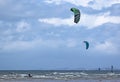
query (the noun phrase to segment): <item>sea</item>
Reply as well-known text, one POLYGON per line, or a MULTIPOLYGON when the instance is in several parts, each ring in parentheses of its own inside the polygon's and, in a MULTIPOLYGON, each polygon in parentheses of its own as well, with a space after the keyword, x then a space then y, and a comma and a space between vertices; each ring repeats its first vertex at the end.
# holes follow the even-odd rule
POLYGON ((0 82, 120 82, 120 70, 115 70, 111 72, 110 70, 0 70, 0 82))

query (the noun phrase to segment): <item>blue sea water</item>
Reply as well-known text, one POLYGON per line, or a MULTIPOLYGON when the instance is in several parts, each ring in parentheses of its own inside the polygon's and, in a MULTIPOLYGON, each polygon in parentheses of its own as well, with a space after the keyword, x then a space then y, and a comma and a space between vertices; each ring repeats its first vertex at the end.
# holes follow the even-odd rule
POLYGON ((114 70, 114 72, 112 72, 109 70, 1 70, 0 73, 0 82, 120 82, 120 70, 114 70))

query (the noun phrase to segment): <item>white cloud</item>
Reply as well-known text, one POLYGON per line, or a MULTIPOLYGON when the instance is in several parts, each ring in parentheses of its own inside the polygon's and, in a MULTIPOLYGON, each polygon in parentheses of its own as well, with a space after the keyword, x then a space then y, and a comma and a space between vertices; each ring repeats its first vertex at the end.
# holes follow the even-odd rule
POLYGON ((94 15, 90 15, 84 14, 83 15, 81 18, 81 25, 86 26, 90 29, 93 28, 94 28, 98 26, 102 25, 106 23, 109 23, 120 24, 120 16, 110 16, 109 13, 110 12, 107 13, 94 15))
POLYGON ((14 42, 9 42, 4 45, 3 46, 3 51, 16 51, 29 49, 33 47, 32 45, 34 44, 28 42, 22 41, 12 41, 14 42))
POLYGON ((25 41, 19 40, 15 41, 11 41, 4 43, 4 45, 2 47, 2 51, 8 52, 7 51, 13 52, 16 51, 14 52, 19 51, 23 51, 32 49, 36 47, 39 47, 37 46, 42 44, 43 46, 43 41, 40 39, 36 39, 38 40, 29 41, 25 41))
POLYGON ((113 43, 109 41, 105 41, 107 42, 101 43, 96 44, 95 48, 95 52, 96 51, 100 53, 109 54, 114 54, 119 53, 119 51, 116 45, 113 43))
MULTIPOLYGON (((15 41, 10 41, 3 44, 2 43, 1 49, 0 51, 9 52, 25 51, 28 50, 45 49, 52 49, 67 48, 65 49, 70 48, 80 48, 80 50, 85 50, 85 46, 83 42, 81 40, 70 38, 64 40, 58 39, 45 39, 37 38, 39 39, 35 39, 31 41, 19 41, 21 40, 15 41)), ((95 53, 95 52, 100 53, 104 55, 113 54, 118 54, 119 52, 119 46, 115 43, 114 43, 111 41, 107 41, 103 43, 99 43, 99 42, 93 45, 94 44, 90 44, 89 52, 91 52, 91 51, 95 53)))
POLYGON ((73 4, 77 6, 90 7, 94 9, 100 10, 100 9, 112 6, 113 4, 120 3, 120 0, 45 0, 46 3, 53 3, 57 5, 61 4, 66 2, 69 3, 73 4), (90 3, 91 3, 91 4, 90 5, 90 3))
POLYGON ((67 48, 76 47, 77 45, 77 41, 74 39, 68 39, 64 40, 52 39, 49 40, 48 38, 48 40, 39 38, 40 39, 35 39, 31 41, 25 41, 19 40, 15 41, 11 41, 4 43, 5 44, 1 46, 1 48, 2 50, 7 52, 8 51, 19 51, 23 50, 21 51, 28 50, 39 48, 41 49, 46 48, 58 48, 63 47, 67 48))
POLYGON ((54 3, 58 5, 63 1, 61 0, 45 0, 46 3, 54 3))
POLYGON ((51 36, 60 37, 60 34, 59 33, 50 32, 46 33, 47 36, 51 36))
POLYGON ((77 45, 77 41, 73 39, 68 39, 66 45, 66 46, 71 48, 72 47, 76 47, 77 45))
POLYGON ((26 31, 30 29, 30 24, 24 21, 19 21, 21 22, 18 22, 16 26, 17 26, 16 31, 18 32, 22 32, 26 31))
POLYGON ((82 5, 83 6, 87 6, 90 1, 93 1, 91 0, 45 0, 46 3, 56 3, 54 4, 59 5, 65 2, 73 4, 78 6, 82 5))
POLYGON ((67 25, 70 26, 85 26, 89 29, 91 29, 104 24, 107 23, 109 23, 120 24, 120 16, 110 16, 110 13, 108 12, 106 13, 93 15, 83 14, 82 15, 80 19, 80 22, 77 24, 76 25, 73 21, 74 18, 72 17, 64 19, 60 18, 48 18, 38 19, 39 22, 42 22, 54 25, 55 26, 67 25))
POLYGON ((57 26, 66 25, 71 26, 75 25, 73 22, 73 17, 64 19, 60 18, 50 18, 38 19, 39 22, 42 22, 50 24, 57 26))
MULTIPOLYGON (((100 9, 109 7, 113 5, 114 4, 120 3, 120 0, 95 0, 95 1, 93 5, 87 5, 90 7, 94 9, 100 9)), ((94 1, 94 0, 93 0, 93 1, 94 1)))
POLYGON ((19 41, 21 40, 15 41, 10 41, 4 44, 2 48, 2 51, 7 51, 5 52, 10 51, 11 52, 16 51, 14 52, 18 51, 22 51, 32 49, 36 47, 37 47, 38 43, 39 45, 43 44, 42 45, 44 44, 42 40, 40 38, 39 40, 27 41, 19 41))

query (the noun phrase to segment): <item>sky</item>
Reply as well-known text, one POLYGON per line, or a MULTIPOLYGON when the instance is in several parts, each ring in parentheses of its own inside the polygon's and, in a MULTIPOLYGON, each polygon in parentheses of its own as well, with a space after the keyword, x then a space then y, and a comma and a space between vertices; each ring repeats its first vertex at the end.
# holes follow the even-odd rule
POLYGON ((41 70, 62 69, 66 70, 73 69, 96 69, 100 67, 104 69, 109 69, 112 64, 116 69, 120 69, 120 63, 119 65, 120 59, 120 0, 0 0, 0 70, 41 70), (74 23, 74 14, 69 9, 73 7, 79 9, 81 13, 81 17, 79 23, 74 23), (85 45, 82 41, 88 41, 90 45, 88 50, 85 49, 85 45))

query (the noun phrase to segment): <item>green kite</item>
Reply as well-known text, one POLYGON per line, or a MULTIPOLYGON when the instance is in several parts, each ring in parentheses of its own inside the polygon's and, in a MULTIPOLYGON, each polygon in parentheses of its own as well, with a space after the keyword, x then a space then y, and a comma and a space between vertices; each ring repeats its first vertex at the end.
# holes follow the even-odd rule
POLYGON ((75 8, 71 8, 70 10, 74 13, 74 22, 77 23, 78 23, 80 19, 80 14, 81 16, 79 9, 75 8))

